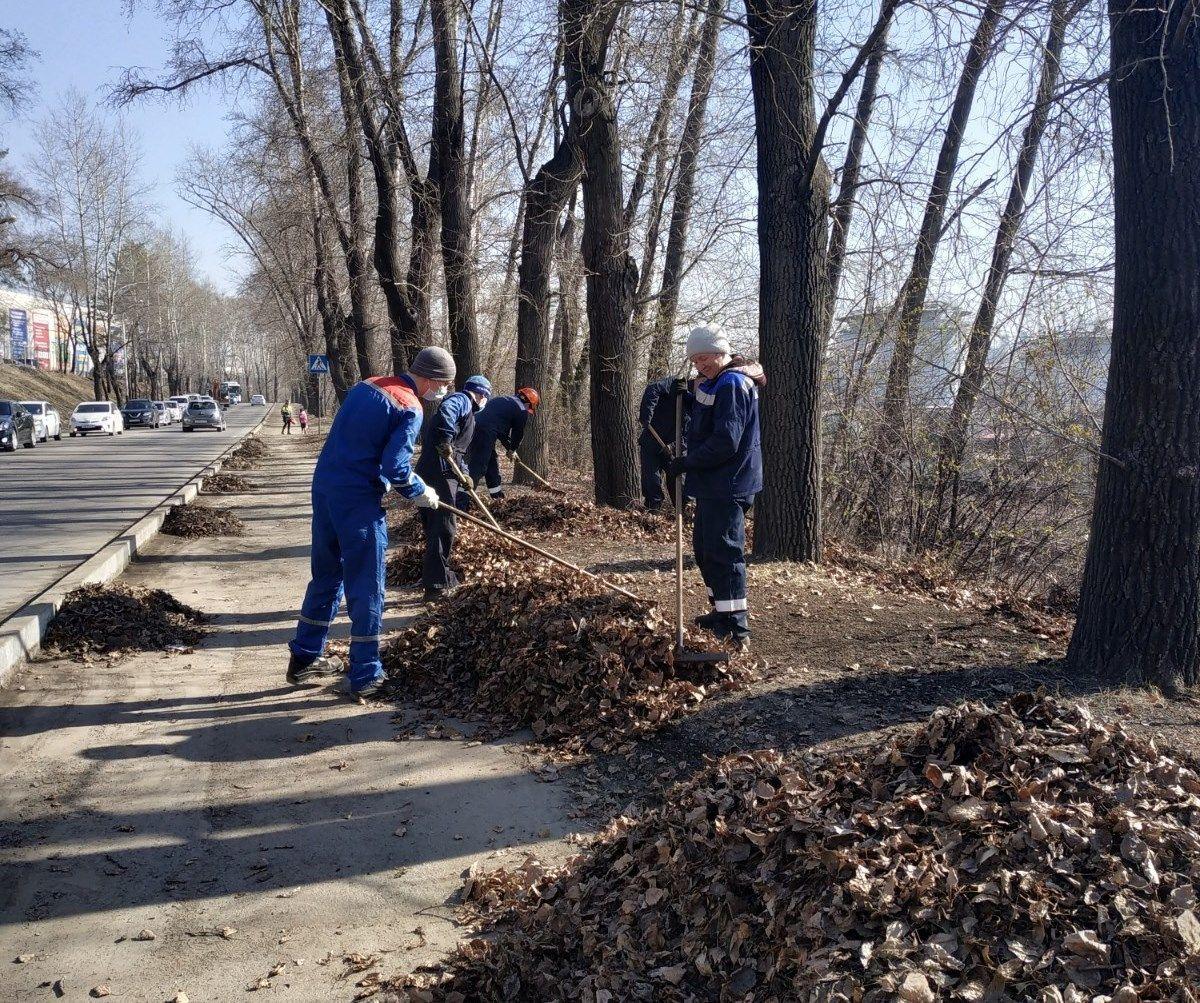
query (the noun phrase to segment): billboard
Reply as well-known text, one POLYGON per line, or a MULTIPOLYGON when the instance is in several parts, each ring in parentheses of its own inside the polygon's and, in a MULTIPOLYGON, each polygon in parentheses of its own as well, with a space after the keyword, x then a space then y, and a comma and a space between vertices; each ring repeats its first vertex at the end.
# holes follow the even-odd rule
POLYGON ((51 369, 51 346, 49 322, 44 318, 35 317, 32 321, 32 350, 31 355, 36 361, 38 367, 44 369, 51 369))
POLYGON ((16 361, 23 361, 27 359, 29 354, 28 335, 28 314, 24 309, 10 308, 9 313, 10 340, 11 346, 11 358, 16 361))

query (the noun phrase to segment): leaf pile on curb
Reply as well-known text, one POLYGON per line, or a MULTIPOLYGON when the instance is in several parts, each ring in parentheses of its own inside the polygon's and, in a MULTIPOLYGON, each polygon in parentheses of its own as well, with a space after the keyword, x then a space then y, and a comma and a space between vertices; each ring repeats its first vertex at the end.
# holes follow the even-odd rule
POLYGON ((255 465, 256 461, 266 456, 269 449, 260 437, 252 435, 245 438, 224 462, 224 467, 231 470, 245 470, 250 469, 255 465))
MULTIPOLYGON (((1151 745, 1093 722, 1087 712, 1040 694, 1021 694, 996 707, 970 702, 936 712, 923 727, 865 750, 824 761, 763 751, 726 756, 678 787, 641 819, 618 818, 580 855, 556 871, 527 868, 528 881, 491 920, 490 938, 464 943, 439 973, 402 976, 391 982, 403 1000, 756 1000, 800 1000, 925 1003, 946 1000, 1064 1003, 1193 1000, 1200 975, 1200 834, 1200 775, 1151 745)), ((502 878, 491 877, 484 891, 506 893, 502 878)))
MULTIPOLYGON (((517 545, 468 523, 460 520, 450 563, 452 569, 463 583, 477 576, 495 558, 522 561, 532 557, 531 553, 517 545)), ((405 543, 395 548, 388 558, 386 568, 386 585, 392 588, 413 587, 421 582, 423 568, 424 546, 422 537, 419 542, 405 543)), ((397 535, 393 529, 391 536, 397 535)))
POLYGON ((203 483, 203 494, 220 494, 245 493, 254 490, 254 485, 242 475, 223 472, 219 472, 206 478, 203 483))
MULTIPOLYGON (((718 690, 732 688, 749 677, 751 661, 738 655, 725 665, 674 664, 672 631, 658 608, 641 604, 537 561, 513 561, 495 556, 485 567, 473 569, 467 584, 402 632, 383 651, 384 666, 399 691, 449 715, 486 722, 492 735, 529 727, 538 739, 553 744, 569 757, 613 748, 640 734, 649 733, 696 706, 718 690)), ((699 649, 717 645, 707 633, 690 630, 690 646, 699 649)))
POLYGON ((134 651, 164 650, 194 645, 203 635, 204 614, 182 603, 166 591, 114 582, 107 585, 86 585, 69 593, 48 628, 42 646, 44 652, 52 657, 102 655, 116 655, 134 651))
POLYGON ((244 531, 244 522, 229 508, 192 504, 185 504, 172 507, 163 522, 162 531, 169 535, 186 538, 222 536, 241 536, 244 531))

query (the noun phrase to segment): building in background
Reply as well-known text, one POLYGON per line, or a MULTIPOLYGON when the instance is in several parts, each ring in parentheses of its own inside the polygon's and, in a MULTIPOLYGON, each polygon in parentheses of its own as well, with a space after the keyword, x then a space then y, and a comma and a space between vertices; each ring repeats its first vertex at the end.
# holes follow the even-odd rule
POLYGON ((46 298, 30 292, 0 285, 0 359, 43 369, 85 375, 91 372, 92 364, 81 335, 60 306, 46 298))

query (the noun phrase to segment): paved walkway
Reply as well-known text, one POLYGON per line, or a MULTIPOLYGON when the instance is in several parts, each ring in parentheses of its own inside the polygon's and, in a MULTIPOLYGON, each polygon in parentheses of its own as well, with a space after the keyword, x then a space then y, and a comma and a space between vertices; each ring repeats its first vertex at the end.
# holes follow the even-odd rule
MULTIPOLYGON (((355 705, 320 690, 296 691, 284 686, 285 645, 307 574, 307 488, 312 459, 299 444, 268 437, 274 453, 264 468, 247 476, 271 489, 229 499, 249 526, 244 538, 186 541, 160 536, 124 580, 167 588, 184 601, 217 615, 214 631, 196 653, 140 655, 116 666, 35 660, 0 700, 0 935, 0 1000, 47 1000, 60 979, 67 999, 83 1001, 94 986, 108 986, 114 999, 164 1001, 183 989, 191 1001, 236 999, 262 977, 295 1000, 350 999, 360 975, 345 979, 344 953, 385 954, 377 972, 390 973, 431 959, 459 936, 445 900, 459 889, 465 867, 498 849, 535 847, 570 830, 559 785, 537 783, 516 754, 494 745, 446 741, 394 741, 393 705, 355 705), (146 928, 155 940, 135 939, 146 928)), ((403 621, 404 609, 389 609, 389 627, 403 621)))

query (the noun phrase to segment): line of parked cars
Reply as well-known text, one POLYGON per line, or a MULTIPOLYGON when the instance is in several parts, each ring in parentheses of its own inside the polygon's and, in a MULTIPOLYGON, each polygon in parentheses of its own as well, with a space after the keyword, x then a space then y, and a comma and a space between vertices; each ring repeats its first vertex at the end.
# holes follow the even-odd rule
MULTIPOLYGON (((109 401, 85 401, 76 406, 65 425, 70 437, 85 437, 90 434, 122 435, 126 429, 141 427, 155 429, 178 423, 185 432, 207 429, 223 431, 227 428, 224 412, 216 401, 209 395, 190 394, 174 396, 160 401, 141 398, 130 399, 122 409, 109 401)), ((59 412, 47 401, 17 401, 0 399, 0 450, 12 452, 19 446, 32 449, 38 444, 62 438, 63 422, 59 412)), ((255 394, 251 404, 265 406, 265 398, 255 394)))

